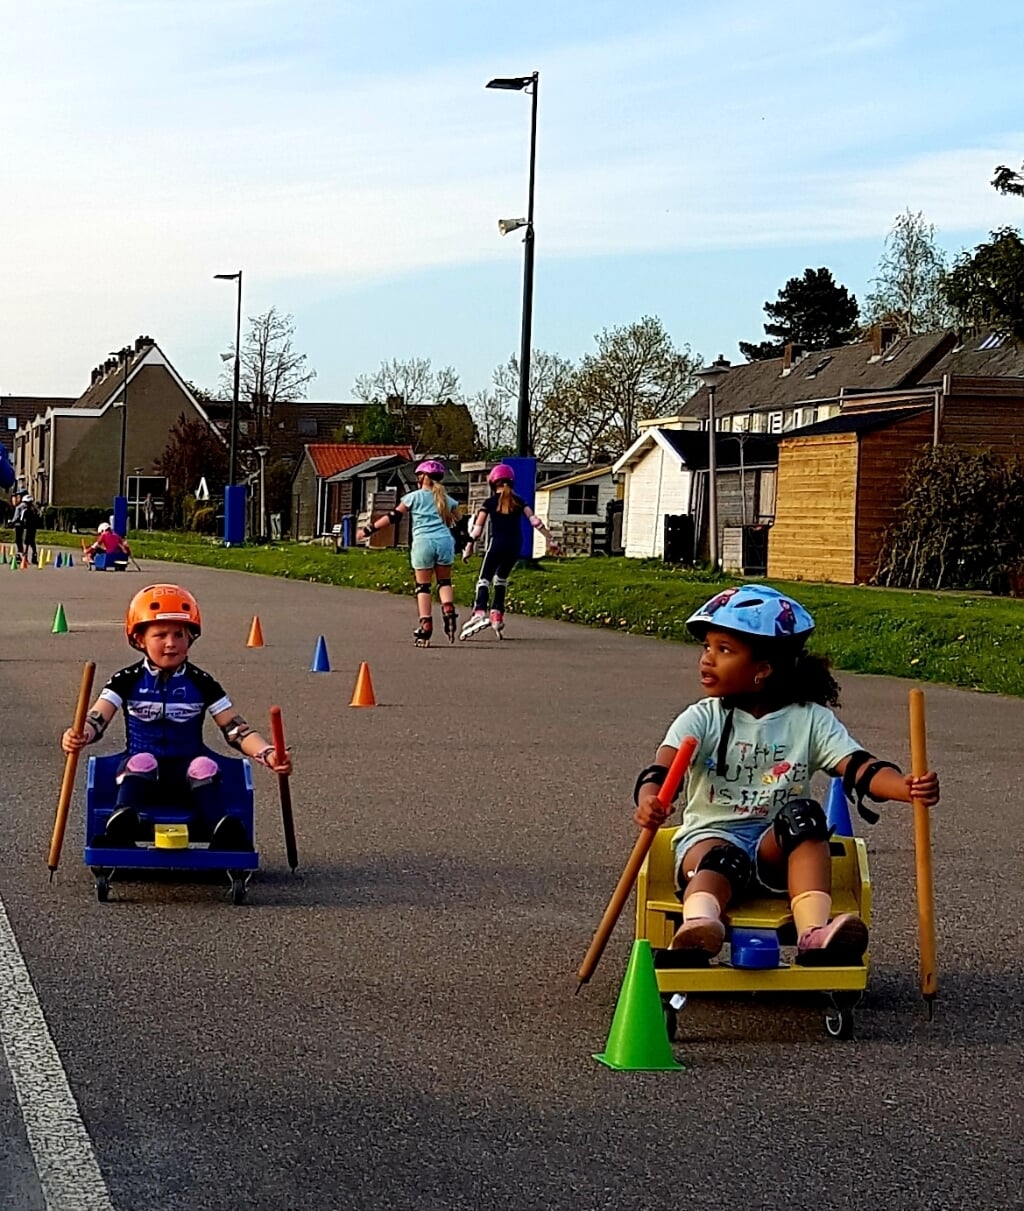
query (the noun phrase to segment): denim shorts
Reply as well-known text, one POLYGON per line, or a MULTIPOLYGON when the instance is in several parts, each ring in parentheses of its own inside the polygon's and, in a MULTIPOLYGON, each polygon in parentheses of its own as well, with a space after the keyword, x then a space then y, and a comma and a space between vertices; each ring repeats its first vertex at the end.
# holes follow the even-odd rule
POLYGON ((414 535, 411 545, 411 565, 414 570, 429 570, 438 565, 453 565, 455 553, 454 538, 448 531, 414 535))
POLYGON ((712 839, 719 839, 742 850, 750 860, 758 883, 766 890, 774 894, 786 894, 786 889, 775 887, 764 878, 758 856, 758 848, 762 837, 773 828, 772 822, 762 819, 741 821, 732 826, 721 825, 694 829, 673 842, 675 857, 675 885, 681 889, 685 886, 685 880, 681 878, 680 866, 684 855, 696 842, 712 839))

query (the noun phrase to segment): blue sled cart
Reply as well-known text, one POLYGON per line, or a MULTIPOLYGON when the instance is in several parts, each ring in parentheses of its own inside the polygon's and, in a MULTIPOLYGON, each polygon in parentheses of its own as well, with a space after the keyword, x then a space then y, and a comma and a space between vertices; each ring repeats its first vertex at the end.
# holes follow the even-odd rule
POLYGON ((219 765, 224 814, 235 815, 253 840, 254 848, 247 850, 211 849, 208 843, 189 840, 188 824, 193 813, 184 806, 162 805, 138 813, 146 831, 152 828, 153 840, 118 846, 94 845, 91 841, 103 835, 107 821, 115 809, 117 794, 116 776, 125 754, 89 757, 86 788, 86 824, 84 860, 94 875, 97 899, 102 903, 108 900, 111 881, 117 871, 140 870, 223 871, 228 878, 232 902, 237 905, 244 904, 249 877, 259 868, 259 854, 255 849, 255 814, 251 764, 247 759, 227 757, 219 753, 207 752, 219 765))

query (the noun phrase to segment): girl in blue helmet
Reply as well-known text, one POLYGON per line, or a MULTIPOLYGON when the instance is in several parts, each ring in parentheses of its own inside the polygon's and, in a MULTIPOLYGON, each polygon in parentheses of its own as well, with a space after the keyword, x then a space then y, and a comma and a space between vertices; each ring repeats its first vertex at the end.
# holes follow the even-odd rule
POLYGON ((455 546, 451 528, 458 518, 458 502, 447 493, 442 482, 446 473, 444 464, 437 459, 426 459, 416 467, 417 488, 403 496, 397 507, 382 518, 374 519, 362 529, 362 536, 368 540, 374 532, 396 524, 404 513, 411 514, 411 562, 414 573, 419 627, 413 633, 416 647, 429 647, 432 634, 432 580, 436 577, 446 637, 454 644, 457 630, 452 574, 455 546))
POLYGON ((545 538, 549 550, 556 551, 550 532, 544 524, 513 490, 515 479, 514 469, 506 463, 499 463, 489 472, 488 481, 493 490, 477 511, 469 530, 470 540, 463 553, 464 560, 472 554, 474 542, 482 535, 486 523, 490 520, 490 538, 477 582, 473 613, 462 629, 460 639, 465 640, 490 625, 501 639, 504 626, 504 610, 506 589, 511 572, 520 557, 523 541, 521 519, 525 517, 545 538), (493 600, 489 597, 493 586, 493 600))
POLYGON ((839 689, 824 658, 807 654, 804 646, 815 625, 810 613, 794 599, 764 585, 747 585, 717 593, 686 621, 704 648, 698 670, 705 695, 672 722, 652 765, 640 773, 635 789, 636 821, 643 827, 659 827, 671 812, 660 807, 656 795, 682 739, 690 734, 699 742, 687 780, 682 822, 673 840, 678 886, 682 891, 683 921, 670 945, 699 959, 715 956, 725 941, 723 914, 730 901, 754 887, 789 896, 798 940, 796 962, 805 965, 858 964, 867 947, 867 925, 851 912, 832 917, 829 829, 823 808, 810 797, 810 779, 818 771, 842 778, 846 792, 867 819, 878 819, 862 800, 918 802, 930 807, 939 801, 939 780, 933 771, 919 777, 904 776, 891 762, 877 760, 851 737, 829 708, 838 706, 839 689))

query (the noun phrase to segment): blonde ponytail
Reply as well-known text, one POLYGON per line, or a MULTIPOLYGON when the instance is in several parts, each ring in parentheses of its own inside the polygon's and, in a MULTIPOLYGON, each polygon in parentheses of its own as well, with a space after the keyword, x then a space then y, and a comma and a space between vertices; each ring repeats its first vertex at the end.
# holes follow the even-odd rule
POLYGON ((497 512, 501 514, 509 514, 513 512, 513 493, 512 486, 507 482, 502 482, 498 489, 498 497, 497 512))
POLYGON ((445 525, 451 527, 456 519, 449 503, 448 493, 440 481, 430 480, 430 490, 433 495, 438 512, 445 525))

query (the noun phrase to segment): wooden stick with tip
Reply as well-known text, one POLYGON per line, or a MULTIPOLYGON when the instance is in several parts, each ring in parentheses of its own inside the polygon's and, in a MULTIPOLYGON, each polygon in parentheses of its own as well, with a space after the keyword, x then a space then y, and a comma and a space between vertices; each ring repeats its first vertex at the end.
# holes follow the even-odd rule
MULTIPOLYGON (((293 874, 298 863, 289 778, 288 774, 278 774, 278 779, 283 826, 288 864, 293 874)), ((286 753, 281 707, 271 706, 271 736, 275 751, 275 758, 280 761, 284 760, 286 753)))
MULTIPOLYGON (((915 801, 913 805, 919 944, 920 982, 922 995, 928 1004, 930 1016, 937 989, 937 968, 935 934, 932 851, 930 833, 930 808, 915 801)), ((924 692, 918 688, 909 692, 911 771, 916 778, 928 772, 924 692)))
MULTIPOLYGON (((658 832, 658 828, 643 828, 640 833, 596 931, 590 946, 577 973, 577 990, 589 981, 601 957, 620 914, 632 890, 637 877, 658 832)), ((683 740, 673 760, 667 776, 658 793, 658 801, 663 807, 670 808, 684 776, 693 758, 698 742, 694 737, 687 736, 683 740)))
MULTIPOLYGON (((59 864, 76 773, 80 750, 66 754, 64 771, 47 861, 51 882, 59 864)), ((83 734, 96 667, 95 662, 89 661, 84 666, 72 727, 76 735, 83 734)))

